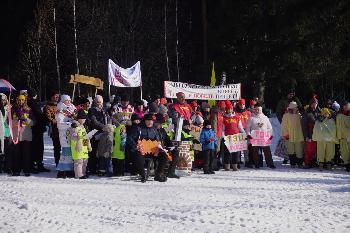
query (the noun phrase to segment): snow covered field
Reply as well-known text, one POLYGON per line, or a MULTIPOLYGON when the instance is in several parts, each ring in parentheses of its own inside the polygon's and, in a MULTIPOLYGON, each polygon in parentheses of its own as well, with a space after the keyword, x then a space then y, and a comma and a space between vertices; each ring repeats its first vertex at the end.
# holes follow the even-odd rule
MULTIPOLYGON (((221 171, 214 175, 204 175, 199 172, 187 177, 162 183, 151 181, 143 184, 131 177, 115 178, 103 178, 93 177, 87 180, 55 179, 55 172, 27 177, 9 177, 4 174, 0 175, 0 232, 350 232, 350 175, 342 170, 326 171, 292 169, 285 167, 278 161, 276 171, 265 168, 260 170, 244 169, 239 172, 227 172, 221 171)), ((46 161, 53 170, 52 149, 51 145, 46 145, 45 150, 46 161)))

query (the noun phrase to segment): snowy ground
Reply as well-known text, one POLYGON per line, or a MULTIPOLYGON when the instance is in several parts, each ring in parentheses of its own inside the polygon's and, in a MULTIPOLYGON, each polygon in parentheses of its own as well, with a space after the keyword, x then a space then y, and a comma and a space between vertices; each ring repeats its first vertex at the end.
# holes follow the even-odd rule
MULTIPOLYGON (((204 175, 199 172, 187 177, 162 183, 151 181, 143 184, 131 177, 115 178, 103 178, 93 177, 87 180, 55 179, 55 172, 28 177, 10 177, 0 174, 0 232, 191 232, 350 232, 350 174, 341 170, 320 172, 316 170, 304 170, 282 167, 278 160, 276 170, 263 169, 258 171, 250 169, 237 172, 227 172, 221 171, 214 175, 204 175)), ((52 147, 47 144, 45 148, 46 161, 53 170, 52 147)))

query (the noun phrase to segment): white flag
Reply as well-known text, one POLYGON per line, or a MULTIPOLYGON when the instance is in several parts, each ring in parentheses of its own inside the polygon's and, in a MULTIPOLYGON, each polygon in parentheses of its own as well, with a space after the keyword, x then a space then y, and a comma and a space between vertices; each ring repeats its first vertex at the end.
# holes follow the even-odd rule
POLYGON ((109 60, 108 68, 109 74, 109 84, 113 86, 122 87, 137 87, 142 86, 141 76, 140 61, 138 61, 134 66, 125 69, 121 67, 116 64, 110 59, 109 60))

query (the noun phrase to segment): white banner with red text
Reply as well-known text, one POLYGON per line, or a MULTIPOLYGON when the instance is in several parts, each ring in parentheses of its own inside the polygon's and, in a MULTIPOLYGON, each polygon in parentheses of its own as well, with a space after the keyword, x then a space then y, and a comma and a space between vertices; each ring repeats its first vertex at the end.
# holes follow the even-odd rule
POLYGON ((180 92, 184 93, 186 99, 212 100, 239 100, 241 97, 241 83, 235 84, 230 84, 218 86, 205 86, 185 83, 179 82, 164 81, 164 94, 166 98, 176 98, 176 94, 180 92))

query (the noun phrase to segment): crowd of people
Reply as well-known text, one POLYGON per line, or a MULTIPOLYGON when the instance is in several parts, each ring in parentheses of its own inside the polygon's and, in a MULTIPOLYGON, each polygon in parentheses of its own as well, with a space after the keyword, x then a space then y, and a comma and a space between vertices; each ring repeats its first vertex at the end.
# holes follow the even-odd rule
MULTIPOLYGON (((276 168, 272 156, 270 146, 253 146, 249 142, 252 138, 252 131, 257 130, 268 131, 272 140, 274 134, 269 118, 264 113, 263 104, 256 99, 251 100, 248 107, 245 99, 234 101, 217 101, 213 107, 207 101, 198 101, 187 102, 184 93, 179 92, 174 103, 157 95, 152 95, 147 100, 139 100, 130 105, 128 95, 110 97, 112 101, 105 102, 102 96, 98 95, 92 100, 81 96, 74 105, 69 95, 61 95, 57 92, 52 93, 50 100, 42 107, 35 92, 22 90, 17 96, 14 103, 9 103, 9 97, 1 92, 0 136, 1 146, 0 171, 17 177, 23 172, 25 176, 41 172, 50 172, 43 164, 44 144, 44 132, 47 131, 52 140, 57 173, 57 178, 74 177, 80 179, 85 179, 92 175, 107 176, 139 175, 142 183, 149 179, 149 162, 153 161, 155 173, 154 180, 164 182, 169 178, 179 178, 175 171, 180 159, 179 147, 176 138, 191 143, 190 151, 193 169, 203 169, 204 174, 214 174, 216 170, 239 171, 241 166, 258 169, 263 166, 263 155, 270 170, 276 168), (246 151, 230 152, 224 142, 224 136, 238 134, 245 133, 248 144, 246 151), (158 142, 156 151, 149 153, 142 141, 158 142), (192 135, 193 126, 201 129, 199 137, 192 135)), ((308 168, 319 166, 319 169, 332 169, 332 164, 341 164, 350 172, 350 103, 344 102, 341 107, 336 101, 329 102, 324 108, 320 108, 316 96, 312 97, 310 102, 304 107, 292 91, 285 98, 279 101, 276 110, 276 115, 281 124, 281 137, 279 145, 285 145, 284 163, 290 163, 291 167, 308 168)))

